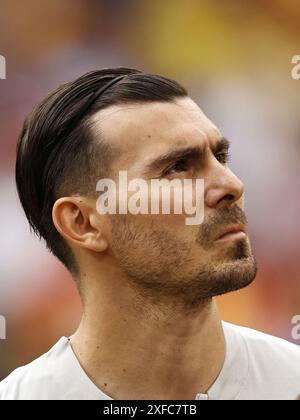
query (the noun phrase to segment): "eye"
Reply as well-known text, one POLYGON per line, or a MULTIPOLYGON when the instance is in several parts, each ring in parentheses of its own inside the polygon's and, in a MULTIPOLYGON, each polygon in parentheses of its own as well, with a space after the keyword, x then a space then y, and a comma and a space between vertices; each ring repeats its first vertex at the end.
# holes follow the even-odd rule
POLYGON ((189 168, 189 163, 187 159, 183 158, 179 160, 174 164, 165 170, 163 175, 169 175, 174 173, 178 173, 187 171, 189 168))
POLYGON ((226 152, 219 153, 215 156, 218 161, 223 164, 224 164, 228 163, 230 159, 230 155, 228 151, 224 151, 226 152))

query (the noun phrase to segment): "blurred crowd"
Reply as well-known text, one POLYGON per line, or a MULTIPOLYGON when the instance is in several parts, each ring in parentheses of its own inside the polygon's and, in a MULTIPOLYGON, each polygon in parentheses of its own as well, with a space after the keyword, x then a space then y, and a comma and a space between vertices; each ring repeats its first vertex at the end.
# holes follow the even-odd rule
POLYGON ((291 341, 291 318, 300 312, 300 89, 300 82, 291 78, 291 58, 300 52, 300 3, 296 0, 256 0, 249 2, 238 0, 141 0, 27 0, 1 0, 0 27, 0 54, 6 57, 7 79, 0 81, 0 184, 1 197, 0 315, 5 316, 7 324, 7 340, 0 340, 0 380, 17 366, 31 360, 49 348, 60 336, 71 334, 80 318, 80 302, 72 279, 63 267, 30 232, 17 197, 14 180, 15 146, 23 120, 37 101, 58 85, 96 68, 122 66, 137 68, 152 73, 160 73, 176 79, 188 88, 190 94, 232 143, 231 167, 244 182, 246 191, 245 205, 250 228, 250 234, 259 269, 256 282, 246 290, 220 298, 219 303, 224 319, 280 336, 291 341))

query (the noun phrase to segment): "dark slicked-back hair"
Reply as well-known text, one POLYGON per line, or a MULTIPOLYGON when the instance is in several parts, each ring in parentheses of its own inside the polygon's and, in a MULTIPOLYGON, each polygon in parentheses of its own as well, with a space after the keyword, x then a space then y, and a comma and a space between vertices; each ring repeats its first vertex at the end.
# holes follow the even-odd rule
POLYGON ((129 103, 158 102, 167 102, 187 95, 186 90, 175 81, 158 75, 147 74, 137 70, 120 67, 121 68, 96 70, 88 73, 69 83, 64 84, 52 92, 38 104, 26 119, 17 145, 16 180, 18 194, 31 228, 40 238, 44 238, 49 249, 70 271, 74 276, 78 276, 79 270, 70 248, 55 228, 52 218, 52 209, 55 202, 59 197, 74 195, 87 195, 95 193, 96 181, 107 174, 114 151, 100 134, 95 137, 92 131, 92 115, 98 111, 113 105, 129 103))

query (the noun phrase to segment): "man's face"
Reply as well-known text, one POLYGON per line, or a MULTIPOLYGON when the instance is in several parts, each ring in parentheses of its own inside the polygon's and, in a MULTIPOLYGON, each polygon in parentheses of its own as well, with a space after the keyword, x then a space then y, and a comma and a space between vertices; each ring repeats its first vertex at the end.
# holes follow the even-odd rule
POLYGON ((127 171, 128 181, 139 177, 149 182, 153 179, 204 179, 204 222, 198 225, 189 225, 185 224, 186 214, 133 215, 129 214, 108 216, 110 228, 109 241, 110 249, 116 261, 129 280, 149 297, 157 298, 180 299, 187 307, 193 307, 205 299, 244 287, 254 279, 256 272, 255 260, 251 252, 243 206, 243 184, 230 170, 227 164, 228 143, 213 124, 189 97, 172 102, 133 104, 113 106, 99 112, 94 119, 102 135, 111 146, 119 151, 112 164, 111 178, 118 181, 119 171, 127 171), (227 228, 237 224, 245 232, 218 239, 227 228))

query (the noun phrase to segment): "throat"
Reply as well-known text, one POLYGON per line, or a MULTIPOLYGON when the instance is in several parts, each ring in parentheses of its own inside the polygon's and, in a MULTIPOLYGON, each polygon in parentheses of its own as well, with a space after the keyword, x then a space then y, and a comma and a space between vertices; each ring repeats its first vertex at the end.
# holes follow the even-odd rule
POLYGON ((85 317, 78 330, 71 339, 72 348, 81 365, 93 383, 104 393, 114 399, 195 399, 197 395, 206 395, 209 389, 217 378, 224 364, 226 349, 225 340, 221 322, 214 301, 202 312, 185 319, 176 317, 176 322, 159 323, 157 318, 137 319, 131 316, 128 312, 119 317, 113 316, 109 319, 98 320, 96 324, 85 317))

